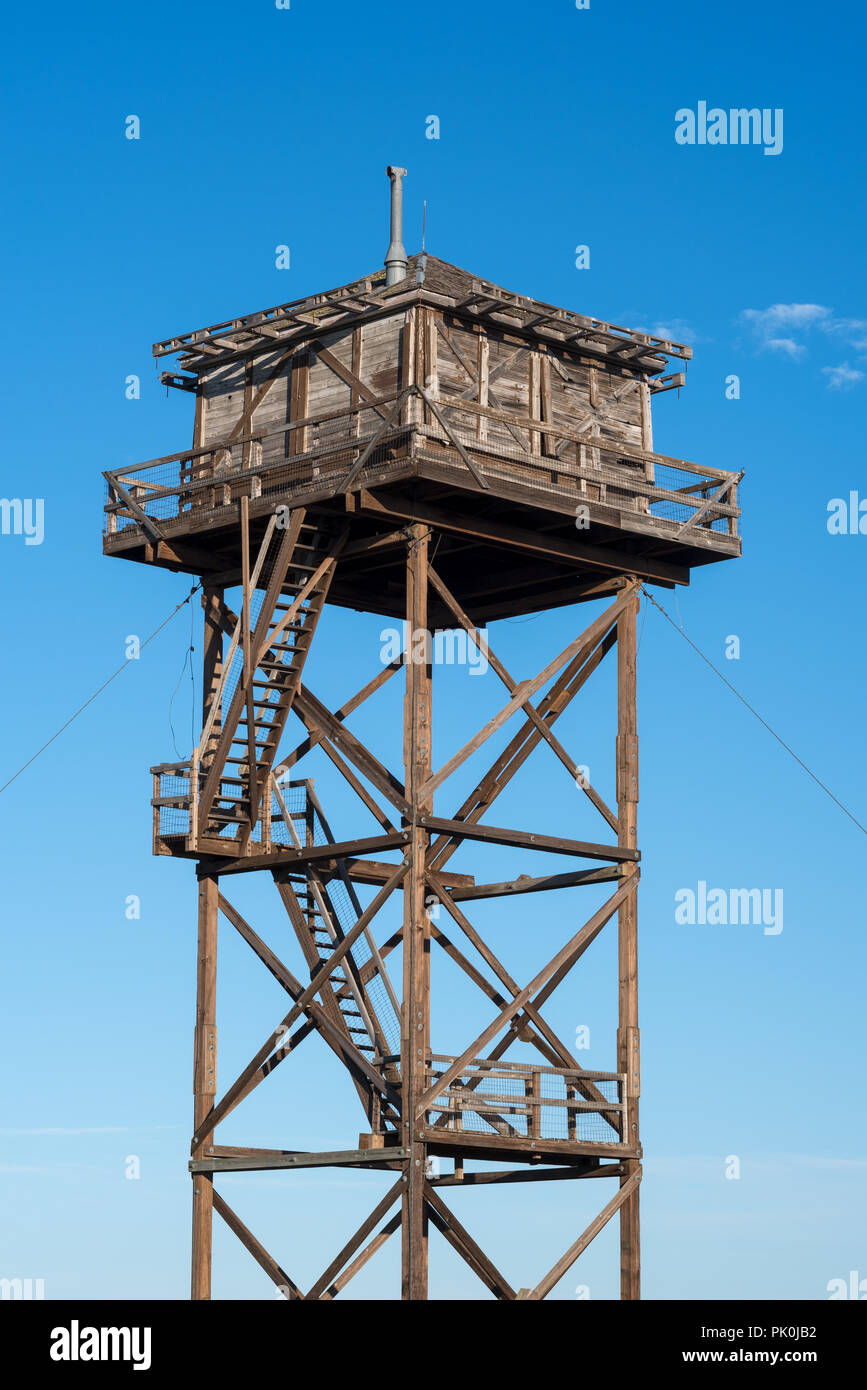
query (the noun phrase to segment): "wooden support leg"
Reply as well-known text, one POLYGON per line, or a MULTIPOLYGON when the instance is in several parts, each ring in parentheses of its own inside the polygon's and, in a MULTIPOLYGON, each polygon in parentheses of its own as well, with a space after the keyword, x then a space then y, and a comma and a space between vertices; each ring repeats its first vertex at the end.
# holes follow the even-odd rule
MULTIPOLYGON (((216 1008, 217 931, 219 907, 219 887, 217 876, 204 879, 199 883, 196 1017, 194 1051, 194 1130, 198 1128, 213 1107, 216 1098, 216 1008)), ((211 1295, 213 1184, 211 1175, 196 1174, 193 1178, 192 1254, 191 1295, 193 1300, 209 1300, 211 1295)), ((223 662, 223 636, 220 618, 223 596, 222 588, 206 588, 202 597, 204 613, 203 698, 203 728, 219 695, 223 662)), ((220 712, 218 708, 211 731, 220 737, 220 712)), ((194 1150, 193 1157, 204 1157, 203 1146, 194 1150)), ((207 750, 203 743, 199 752, 204 756, 207 750)), ((210 1135, 205 1144, 212 1144, 214 1138, 210 1135)))
MULTIPOLYGON (((219 891, 217 877, 208 877, 199 883, 197 995, 194 1074, 194 1123, 197 1130, 213 1107, 216 1093, 216 1030, 215 1017, 217 934, 219 891)), ((211 1296, 213 1186, 211 1174, 196 1173, 193 1177, 192 1258, 191 1296, 193 1300, 208 1300, 211 1296)), ((206 1145, 214 1143, 212 1135, 192 1153, 194 1158, 204 1157, 206 1145)))
MULTIPOLYGON (((619 618, 617 627, 618 685, 617 791, 620 845, 637 849, 638 756, 636 690, 637 618, 640 599, 636 593, 619 618)), ((625 899, 619 910, 618 944, 619 982, 618 1070, 627 1076, 626 1091, 628 1104, 627 1121, 630 1132, 622 1137, 635 1144, 639 1142, 638 1097, 637 893, 632 893, 625 899)), ((621 1279, 621 1300, 638 1300, 640 1296, 639 1186, 636 1177, 642 1171, 639 1159, 625 1161, 620 1186, 634 1182, 620 1209, 621 1279)))
POLYGON ((403 960, 403 1000, 401 1038, 401 1062, 404 1144, 411 1150, 405 1166, 405 1189, 402 1201, 402 1299, 426 1301, 428 1294, 428 1217, 425 1193, 425 1145, 416 1138, 424 1117, 417 1117, 418 1100, 425 1090, 425 1070, 429 1049, 429 966, 430 924, 425 905, 425 872, 429 836, 418 824, 418 817, 433 810, 430 800, 420 800, 420 790, 431 774, 431 678, 429 642, 420 634, 427 634, 427 595, 428 533, 425 527, 414 524, 410 529, 407 558, 407 611, 408 632, 404 726, 404 757, 406 794, 411 810, 411 839, 408 849, 410 868, 404 887, 403 960))

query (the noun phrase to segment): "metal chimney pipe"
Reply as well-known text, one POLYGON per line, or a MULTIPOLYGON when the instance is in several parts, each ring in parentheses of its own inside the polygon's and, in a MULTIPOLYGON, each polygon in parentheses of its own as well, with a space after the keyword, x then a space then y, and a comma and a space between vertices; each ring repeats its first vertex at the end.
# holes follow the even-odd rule
POLYGON ((406 175, 406 169, 388 165, 386 172, 391 182, 390 239, 390 243, 385 260, 387 287, 399 282, 406 277, 408 265, 402 238, 403 226, 402 193, 402 180, 406 175))

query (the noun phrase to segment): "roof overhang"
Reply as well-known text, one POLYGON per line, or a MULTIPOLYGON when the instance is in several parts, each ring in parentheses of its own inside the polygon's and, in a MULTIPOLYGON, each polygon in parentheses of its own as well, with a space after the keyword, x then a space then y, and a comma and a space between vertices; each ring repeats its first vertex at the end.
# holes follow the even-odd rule
POLYGON ((457 293, 444 293, 426 284, 416 284, 411 264, 410 276, 386 290, 384 272, 338 288, 176 336, 153 345, 155 358, 180 354, 179 366, 196 374, 227 362, 303 342, 331 330, 387 315, 413 302, 450 310, 460 316, 604 360, 652 376, 664 371, 671 357, 687 361, 693 356, 691 348, 675 341, 650 335, 515 294, 449 266, 462 279, 457 293))

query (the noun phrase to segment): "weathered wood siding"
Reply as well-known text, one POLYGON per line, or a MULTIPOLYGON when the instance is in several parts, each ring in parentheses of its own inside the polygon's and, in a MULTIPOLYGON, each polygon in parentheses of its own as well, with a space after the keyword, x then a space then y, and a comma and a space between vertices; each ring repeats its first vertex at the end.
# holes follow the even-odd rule
MULTIPOLYGON (((491 329, 486 334, 447 315, 442 323, 438 347, 438 379, 441 398, 452 404, 458 397, 519 418, 547 419, 566 429, 612 441, 624 441, 640 446, 642 442, 641 378, 626 367, 617 369, 551 346, 538 350, 517 337, 491 329)), ((487 440, 488 446, 513 454, 516 445, 537 453, 543 447, 535 432, 491 418, 480 420, 476 412, 449 413, 464 432, 472 432, 487 440)), ((576 459, 578 446, 564 441, 562 435, 547 436, 543 453, 557 452, 562 459, 576 459)))
MULTIPOLYGON (((289 452, 301 452, 301 438, 290 445, 289 423, 294 419, 344 411, 363 401, 365 392, 372 397, 385 397, 397 393, 403 313, 364 325, 327 333, 287 358, 284 349, 265 350, 247 362, 238 360, 201 374, 201 444, 205 446, 225 442, 237 428, 249 403, 267 387, 241 434, 263 433, 262 468, 274 465, 289 452), (364 392, 354 386, 353 377, 361 381, 364 392)), ((344 417, 313 424, 304 433, 303 447, 308 450, 325 447, 350 437, 353 425, 344 417)), ((240 465, 240 446, 232 455, 236 467, 240 465)))

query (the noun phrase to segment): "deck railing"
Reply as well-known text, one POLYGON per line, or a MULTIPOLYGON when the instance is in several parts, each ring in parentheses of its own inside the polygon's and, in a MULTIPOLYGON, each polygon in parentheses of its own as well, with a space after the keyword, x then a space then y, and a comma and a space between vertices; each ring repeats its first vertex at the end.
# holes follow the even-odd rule
MULTIPOLYGON (((623 1144, 628 1133, 626 1078, 623 1074, 478 1059, 466 1064, 463 1071, 429 1107, 426 1120, 428 1127, 449 1133, 496 1134, 503 1138, 613 1144, 623 1144)), ((425 1076, 429 1087, 449 1069, 456 1059, 433 1053, 425 1076)))
MULTIPOLYGON (((197 749, 191 759, 174 763, 163 763, 151 768, 153 779, 153 853, 172 854, 182 847, 188 853, 199 848, 202 837, 198 823, 199 795, 207 774, 200 766, 197 749)), ((301 822, 303 842, 305 823, 310 819, 309 792, 311 784, 308 779, 289 780, 277 771, 270 771, 262 791, 257 820, 246 840, 252 852, 263 853, 292 848, 297 842, 287 822, 301 822)), ((237 775, 226 774, 222 778, 206 839, 237 842, 249 827, 245 799, 247 786, 242 767, 237 775)))
POLYGON ((739 473, 710 468, 576 428, 488 408, 443 394, 431 399, 418 388, 290 422, 275 429, 247 434, 106 472, 105 530, 109 536, 134 527, 152 540, 186 527, 201 509, 203 518, 243 497, 291 496, 323 488, 337 491, 385 480, 412 453, 447 471, 470 471, 482 485, 496 488, 497 483, 568 498, 580 516, 581 503, 595 503, 634 515, 632 524, 689 542, 694 536, 737 537, 739 473))

